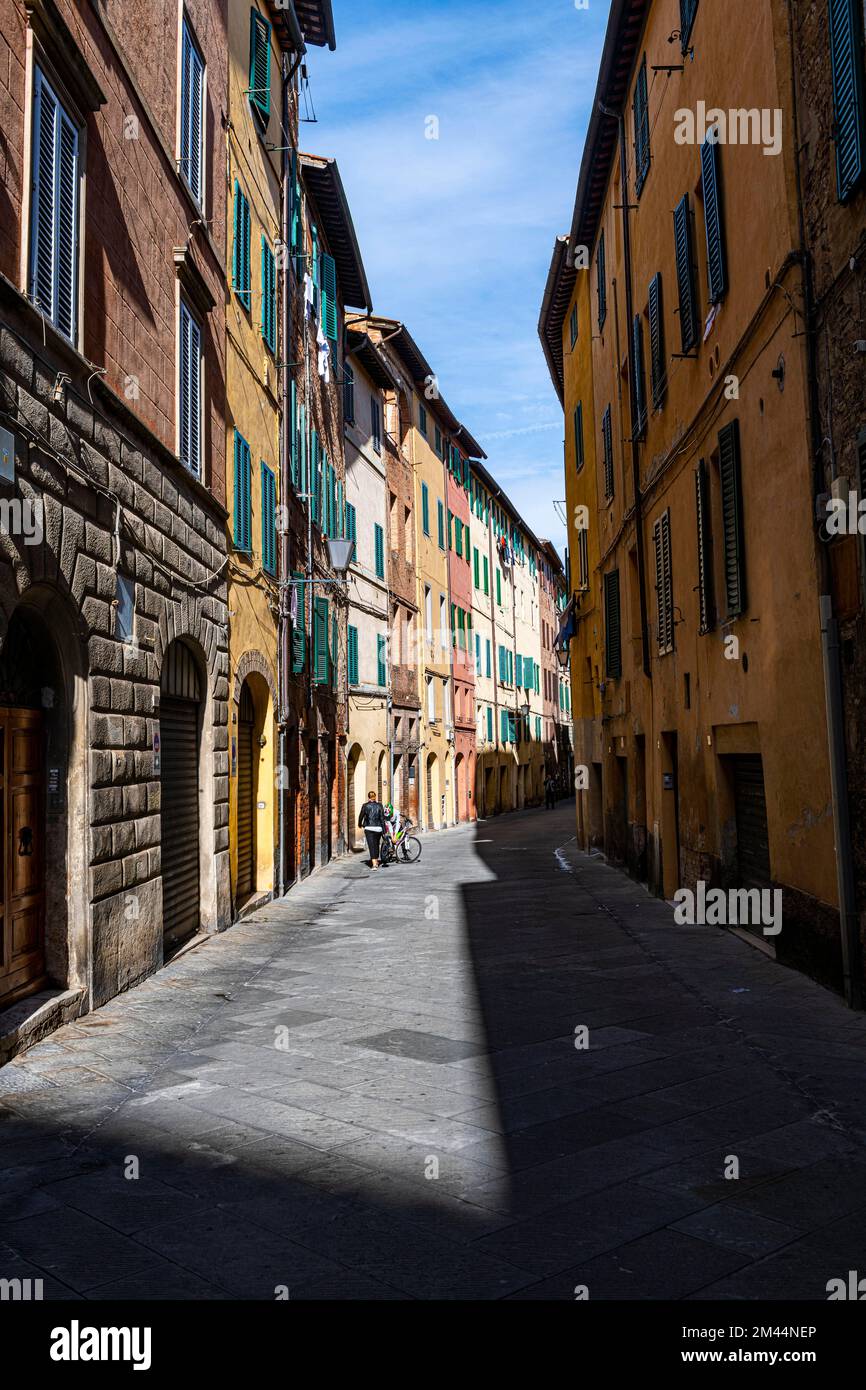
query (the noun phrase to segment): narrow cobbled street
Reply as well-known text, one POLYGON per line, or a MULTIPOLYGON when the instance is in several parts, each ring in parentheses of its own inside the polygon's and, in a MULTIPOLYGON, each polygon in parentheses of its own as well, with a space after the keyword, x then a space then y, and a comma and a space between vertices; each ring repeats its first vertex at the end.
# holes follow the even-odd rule
POLYGON ((720 929, 674 925, 672 911, 618 872, 573 850, 573 802, 425 837, 421 863, 371 874, 359 857, 337 862, 252 918, 182 955, 146 983, 30 1050, 0 1072, 0 1277, 43 1278, 50 1298, 536 1299, 670 1298, 826 1299, 826 1285, 866 1258, 866 1022, 823 989, 720 929))

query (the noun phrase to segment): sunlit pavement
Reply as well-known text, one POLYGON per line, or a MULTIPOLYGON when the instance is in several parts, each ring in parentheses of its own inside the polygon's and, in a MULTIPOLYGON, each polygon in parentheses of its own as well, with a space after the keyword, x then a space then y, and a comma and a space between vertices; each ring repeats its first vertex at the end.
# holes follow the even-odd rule
POLYGON ((361 858, 339 861, 242 924, 182 956, 149 981, 0 1069, 0 1278, 43 1278, 45 1298, 545 1299, 668 1298, 825 1299, 828 1280, 866 1269, 866 1022, 826 991, 720 929, 674 925, 672 912, 622 874, 574 851, 572 802, 425 837, 421 863, 371 873, 361 858))

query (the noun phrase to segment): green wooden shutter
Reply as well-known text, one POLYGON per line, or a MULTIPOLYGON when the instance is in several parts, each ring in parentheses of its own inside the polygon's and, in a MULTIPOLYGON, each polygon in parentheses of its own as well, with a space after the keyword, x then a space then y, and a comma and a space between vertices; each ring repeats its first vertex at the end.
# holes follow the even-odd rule
POLYGON ((487 711, 487 738, 488 742, 493 742, 493 711, 491 706, 488 706, 487 711))
POLYGON ((582 402, 578 402, 575 408, 573 421, 575 458, 575 467, 577 472, 581 471, 585 463, 584 443, 582 402))
POLYGON ((864 146, 866 142, 866 97, 864 91, 863 19, 860 0, 829 0, 830 49, 833 85, 834 115, 833 133, 836 147, 837 191, 840 202, 846 203, 862 180, 864 171, 864 146))
POLYGON ((605 625, 605 641, 606 673, 609 678, 619 678, 622 673, 620 589, 620 578, 618 569, 604 575, 605 625))
POLYGON ((473 574, 474 586, 477 590, 480 586, 480 554, 477 548, 473 548, 473 574))
POLYGON ((350 625, 347 629, 347 651, 348 681, 351 686, 357 685, 359 681, 358 654, 358 629, 350 625))
POLYGON ((698 320, 692 247, 691 216, 689 197, 686 193, 674 212, 675 254, 677 273, 682 354, 689 354, 698 342, 698 320))
POLYGON ((261 494, 262 562, 263 567, 268 574, 276 573, 276 483, 275 474, 265 462, 261 461, 260 465, 261 475, 261 494))
POLYGON ((270 25, 256 8, 252 8, 251 15, 249 94, 250 102, 263 117, 268 118, 270 110, 270 25))
POLYGON ((501 607, 502 606, 501 585, 501 573, 497 568, 496 575, 496 595, 497 605, 501 607))
POLYGON ((377 684, 383 688, 387 686, 386 643, 386 637, 381 634, 377 634, 377 684))
POLYGON ((356 514, 356 507, 352 504, 346 503, 346 538, 357 543, 356 514))
POLYGON ((384 578, 385 571, 384 566, 384 533, 383 528, 379 525, 375 523, 374 528, 375 564, 375 570, 377 577, 384 578))
MULTIPOLYGON (((304 669, 306 656, 306 585, 300 584, 296 588, 297 596, 297 620, 293 623, 292 636, 292 670, 294 674, 302 673, 304 669)), ((292 576, 295 581, 303 580, 304 576, 301 572, 294 571, 292 576)))
POLYGON ((599 332, 603 329, 606 318, 606 294, 605 237, 603 229, 599 239, 596 261, 597 271, 598 317, 599 332))
POLYGON ((314 678, 316 685, 329 685, 329 666, 330 662, 329 643, 329 601, 325 598, 315 597, 314 602, 313 648, 314 678))
POLYGON ((344 485, 341 479, 337 484, 337 508, 336 531, 337 536, 341 538, 346 538, 346 521, 345 508, 344 485))
POLYGON ((274 255, 263 234, 261 240, 262 306, 261 334, 264 341, 272 353, 276 354, 276 272, 274 255))
POLYGON ((634 94, 633 105, 635 148, 635 186, 636 194, 639 198, 650 168, 650 136, 647 81, 647 63, 645 55, 639 71, 634 94))
POLYGON ((290 473, 293 486, 297 489, 299 480, 299 453, 297 384, 292 378, 290 386, 290 473))
POLYGON ((615 484, 612 436, 612 409, 609 404, 604 413, 602 423, 605 498, 609 499, 613 497, 615 484))
POLYGON ((701 146, 702 182, 707 250, 709 298, 711 304, 718 304, 723 298, 727 289, 727 267, 724 234, 720 164, 720 147, 717 141, 708 138, 701 146))
POLYGON ((708 475, 705 461, 700 459, 695 473, 699 610, 700 632, 704 634, 710 632, 714 626, 711 519, 708 475))
POLYGON ((234 545, 237 550, 246 553, 251 552, 251 454, 246 440, 235 429, 234 436, 234 545))
POLYGON ((743 508, 739 424, 737 419, 719 431, 719 464, 724 542, 724 552, 727 618, 732 619, 742 614, 746 607, 746 587, 743 524, 743 508))
POLYGON ((233 277, 233 287, 239 299, 248 311, 251 307, 251 286, 250 245, 251 231, 249 203, 236 179, 235 184, 234 218, 233 277))
POLYGON ((456 552, 458 557, 462 558, 463 554, 463 528, 461 520, 455 516, 454 521, 455 530, 456 552))
POLYGON ((429 489, 427 483, 422 483, 422 522, 424 535, 430 536, 429 499, 429 489))
POLYGON ((483 590, 485 595, 489 595, 489 562, 487 556, 483 556, 483 590))
POLYGON ((332 690, 336 690, 338 675, 338 642, 339 624, 336 608, 332 614, 331 625, 331 645, 329 663, 329 682, 332 690))
POLYGON ((655 552, 657 619, 657 640, 659 656, 673 651, 674 626, 670 531, 670 513, 667 509, 654 525, 653 534, 655 552))
POLYGON ((320 498, 319 475, 319 438, 317 430, 313 428, 310 435, 309 484, 308 491, 311 495, 309 499, 313 520, 318 522, 320 498))
POLYGON ((523 687, 523 657, 518 654, 516 658, 516 687, 523 687))
POLYGON ((437 517, 438 539, 438 544, 441 549, 445 550, 444 519, 444 508, 441 500, 437 500, 437 517))
POLYGON ((323 252, 320 257, 321 271, 321 300, 322 304, 321 317, 323 331, 326 337, 336 344, 338 333, 337 284, 335 261, 332 256, 323 252))
POLYGON ((657 273, 649 285, 649 312, 651 367, 651 384, 653 408, 657 410, 661 408, 666 393, 667 379, 664 344, 662 282, 661 273, 657 273))
POLYGON ((633 389, 632 394, 633 428, 635 437, 642 438, 646 432, 648 417, 645 376, 643 327, 642 316, 638 313, 634 316, 632 340, 633 356, 633 389))

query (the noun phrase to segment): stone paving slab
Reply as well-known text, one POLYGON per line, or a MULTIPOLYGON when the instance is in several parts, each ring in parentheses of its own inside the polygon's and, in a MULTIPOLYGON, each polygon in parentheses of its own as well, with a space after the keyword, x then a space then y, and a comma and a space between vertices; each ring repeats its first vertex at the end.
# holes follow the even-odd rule
POLYGON ((823 1299, 827 1280, 866 1266, 866 1021, 831 994, 720 929, 676 926, 670 909, 602 860, 575 851, 572 804, 551 813, 529 811, 426 838, 421 862, 372 875, 357 858, 337 862, 91 1016, 79 1019, 0 1070, 0 1277, 44 1278, 47 1298, 270 1299, 280 1287, 303 1300, 505 1299, 573 1301, 579 1284, 595 1299, 823 1299))

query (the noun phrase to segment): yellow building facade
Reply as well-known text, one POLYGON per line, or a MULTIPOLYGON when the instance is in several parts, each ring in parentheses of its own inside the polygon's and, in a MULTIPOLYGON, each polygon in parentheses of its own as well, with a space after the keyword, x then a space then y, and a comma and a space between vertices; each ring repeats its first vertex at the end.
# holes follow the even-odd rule
POLYGON ((751 14, 749 45, 732 44, 722 7, 694 3, 671 70, 671 44, 682 8, 671 0, 655 0, 639 25, 636 6, 628 0, 612 10, 569 237, 555 247, 539 327, 564 412, 573 588, 578 588, 570 664, 580 764, 589 780, 577 799, 582 844, 595 843, 666 899, 702 882, 724 888, 781 889, 784 919, 778 935, 754 931, 768 950, 831 981, 840 977, 840 947, 809 445, 809 408, 794 157, 784 6, 775 0, 751 14), (589 507, 587 542, 578 542, 574 507, 589 507), (755 188, 762 189, 763 216, 754 217, 755 188), (579 543, 589 548, 580 584, 579 543), (741 139, 737 120, 756 114, 741 139))
POLYGON ((229 646, 229 816, 231 887, 234 913, 273 892, 277 819, 275 806, 278 603, 277 573, 281 411, 280 406, 280 155, 265 147, 283 145, 280 117, 280 48, 268 8, 230 1, 228 9, 229 69, 229 122, 226 143, 228 281, 230 286, 226 315, 226 347, 229 646))

